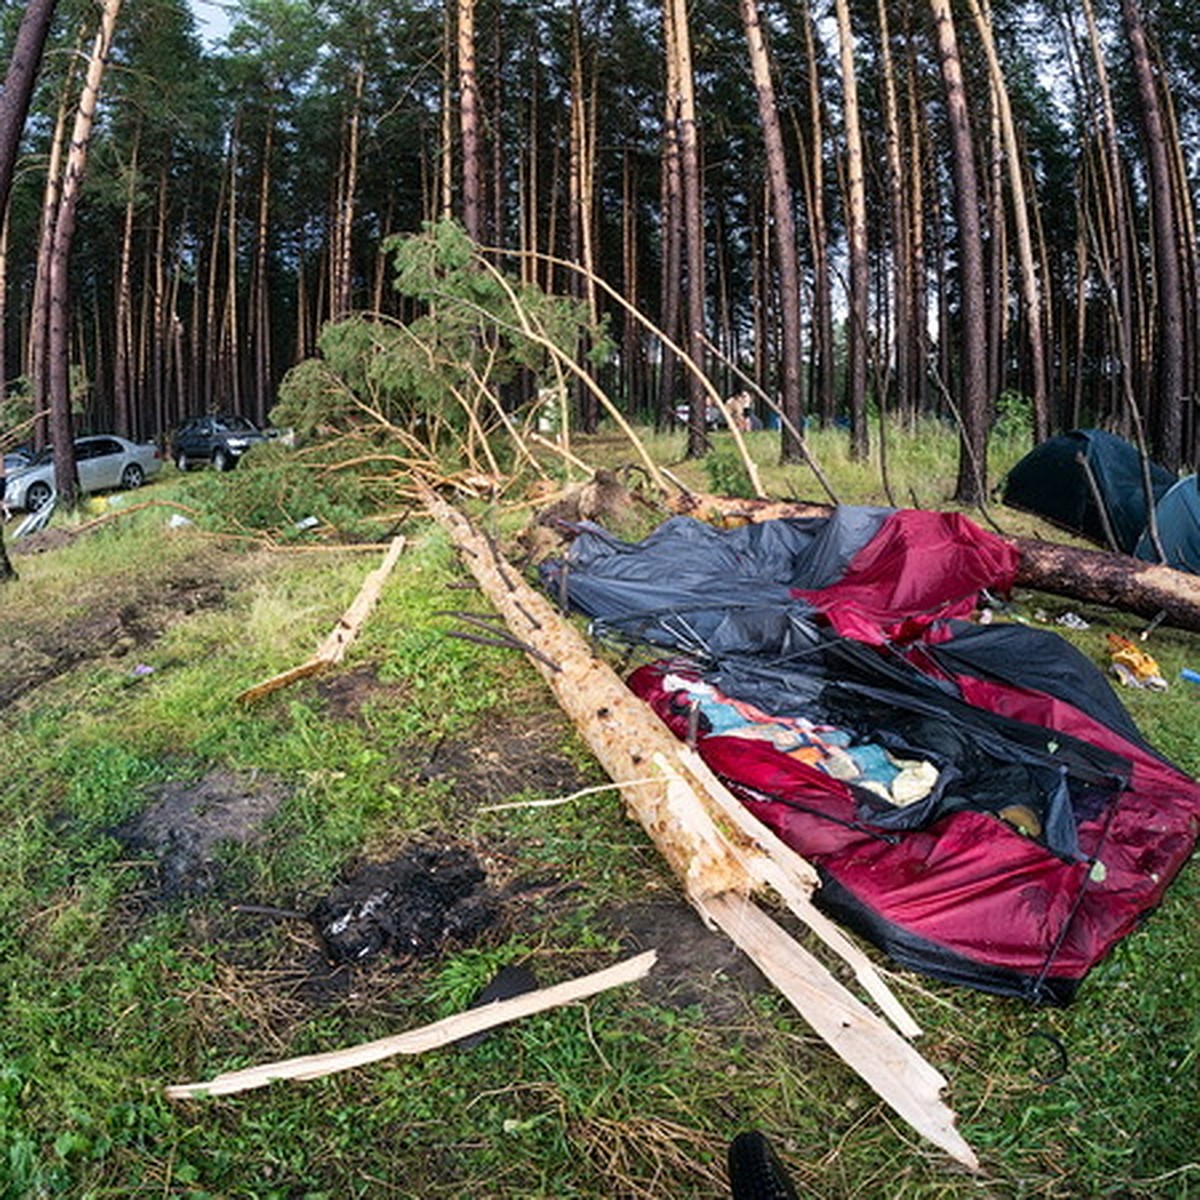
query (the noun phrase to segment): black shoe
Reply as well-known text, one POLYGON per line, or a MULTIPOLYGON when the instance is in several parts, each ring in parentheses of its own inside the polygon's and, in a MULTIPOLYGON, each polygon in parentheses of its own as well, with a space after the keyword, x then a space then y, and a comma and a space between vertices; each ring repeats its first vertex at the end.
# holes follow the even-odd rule
POLYGON ((732 1200, 798 1200, 798 1196, 779 1158, 763 1134, 752 1130, 739 1133, 730 1144, 727 1157, 732 1200))

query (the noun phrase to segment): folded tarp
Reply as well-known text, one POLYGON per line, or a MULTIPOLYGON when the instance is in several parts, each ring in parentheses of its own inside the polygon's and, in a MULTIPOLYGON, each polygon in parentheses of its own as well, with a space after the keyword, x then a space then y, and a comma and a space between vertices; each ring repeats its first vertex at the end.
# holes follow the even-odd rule
POLYGON ((771 522, 724 532, 684 517, 667 522, 642 543, 623 543, 594 527, 582 527, 566 560, 546 567, 547 584, 591 617, 596 634, 659 647, 672 655, 636 670, 629 682, 681 737, 693 736, 701 754, 751 810, 815 865, 823 881, 816 901, 907 966, 955 982, 1041 1001, 1066 1002, 1089 969, 1155 905, 1193 849, 1200 825, 1200 787, 1146 744, 1098 668, 1053 632, 1016 625, 965 622, 982 588, 1005 591, 1016 563, 1010 545, 955 514, 841 508, 828 519, 771 522), (762 728, 741 718, 759 712, 762 728))

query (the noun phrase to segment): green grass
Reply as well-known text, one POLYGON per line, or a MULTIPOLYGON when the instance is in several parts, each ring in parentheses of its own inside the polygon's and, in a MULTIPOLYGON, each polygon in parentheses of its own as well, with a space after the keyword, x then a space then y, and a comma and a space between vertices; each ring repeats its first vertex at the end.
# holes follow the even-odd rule
MULTIPOLYGON (((308 656, 352 598, 377 556, 359 553, 280 554, 187 529, 166 533, 164 509, 146 509, 38 555, 18 556, 19 582, 4 591, 3 674, 28 669, 38 681, 4 709, 5 770, 0 788, 0 1196, 359 1197, 723 1197, 725 1144, 739 1128, 760 1127, 777 1143, 803 1197, 1187 1197, 1199 1194, 1200 1028, 1196 867, 1187 867, 1155 914, 1094 971, 1069 1010, 1039 1010, 898 973, 893 983, 927 1031, 922 1049, 949 1079, 947 1098, 984 1163, 980 1179, 969 1178, 896 1121, 775 994, 712 982, 726 1003, 720 1012, 629 987, 498 1031, 479 1046, 390 1061, 337 1077, 205 1102, 169 1103, 162 1087, 243 1065, 380 1038, 458 1010, 502 963, 528 960, 545 983, 584 974, 621 954, 608 919, 621 906, 679 894, 665 865, 610 791, 554 807, 481 814, 461 784, 426 769, 437 746, 476 746, 511 723, 550 731, 544 742, 588 785, 604 780, 527 665, 510 652, 449 638, 448 608, 481 610, 444 538, 415 519, 400 567, 343 667, 245 708, 232 699, 245 687, 308 656), (500 875, 568 884, 560 896, 534 896, 484 942, 397 970, 383 965, 357 973, 351 989, 316 987, 315 944, 291 923, 240 919, 230 901, 303 906, 324 893, 349 864, 433 833, 463 841, 491 857, 500 875), (147 867, 115 834, 168 784, 194 783, 216 769, 271 782, 284 799, 258 842, 220 850, 221 887, 206 894, 159 897, 147 867), (360 704, 340 709, 331 689, 358 674, 367 681, 360 704), (154 598, 185 588, 197 602, 157 613, 154 598), (55 666, 55 656, 77 640, 89 652, 55 666)), ((1167 693, 1119 692, 1150 740, 1189 772, 1200 773, 1200 689, 1175 681, 1181 666, 1200 666, 1200 639, 1161 628, 1147 644, 1173 685, 1167 693)), ((953 486, 954 442, 934 427, 888 442, 894 497, 941 505, 953 486)), ((843 500, 884 503, 877 461, 852 463, 838 433, 814 431, 811 445, 843 500)), ((823 500, 805 467, 778 467, 774 434, 749 439, 773 491, 823 500)), ((1096 664, 1106 664, 1105 631, 1136 634, 1142 624, 1114 612, 1086 611, 1093 628, 1067 634, 1096 664)), ((145 494, 213 506, 225 479, 168 477, 145 494)), ((679 463, 681 434, 648 439, 654 454, 697 487, 708 486, 703 464, 679 463)), ((993 447, 996 474, 1022 451, 1017 441, 993 447)), ((248 514, 268 491, 246 475, 242 502, 248 514)), ((541 781, 513 783, 509 800, 545 795, 541 781)), ((629 455, 606 442, 588 451, 613 463, 629 455)), ((1030 596, 1053 617, 1068 603, 1030 596)), ((1027 531, 1026 519, 1002 512, 1004 526, 1027 531)))

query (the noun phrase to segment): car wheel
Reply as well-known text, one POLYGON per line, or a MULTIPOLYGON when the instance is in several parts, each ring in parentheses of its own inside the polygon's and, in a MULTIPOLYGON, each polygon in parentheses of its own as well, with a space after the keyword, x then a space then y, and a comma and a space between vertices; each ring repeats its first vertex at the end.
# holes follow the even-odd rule
POLYGON ((175 466, 181 472, 188 472, 189 462, 186 453, 182 450, 178 450, 175 455, 175 466))
POLYGON ((27 490, 25 498, 25 507, 28 512, 36 512, 50 501, 52 494, 52 488, 45 482, 38 481, 31 484, 27 490))
POLYGON ((121 478, 122 486, 130 490, 138 488, 145 482, 145 475, 143 469, 136 463, 129 463, 123 470, 121 478))
POLYGON ((223 448, 217 448, 213 453, 212 462, 215 469, 222 472, 230 470, 234 464, 231 456, 228 451, 223 448))

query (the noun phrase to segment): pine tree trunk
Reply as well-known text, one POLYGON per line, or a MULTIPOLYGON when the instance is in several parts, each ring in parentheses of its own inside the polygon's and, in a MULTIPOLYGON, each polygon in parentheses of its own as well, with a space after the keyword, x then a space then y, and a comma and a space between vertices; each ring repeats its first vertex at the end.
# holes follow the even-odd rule
MULTIPOLYGON (((661 180, 661 223, 663 243, 661 261, 660 291, 662 310, 659 324, 670 343, 679 344, 680 338, 680 281, 682 277, 683 213, 679 105, 678 57, 675 48, 673 3, 669 0, 663 6, 663 19, 666 75, 661 180)), ((661 346, 659 392, 659 425, 665 427, 673 423, 676 405, 676 387, 679 365, 671 344, 661 346)))
POLYGON ((793 428, 784 430, 782 453, 783 461, 793 461, 801 456, 796 433, 802 426, 791 416, 802 411, 800 278, 792 194, 771 68, 761 28, 756 0, 741 0, 741 13, 747 41, 765 147, 770 204, 774 224, 773 247, 779 275, 779 286, 782 346, 782 369, 779 401, 793 428))
POLYGON ((959 348, 960 378, 959 410, 960 422, 960 454, 955 499, 970 505, 984 498, 987 473, 987 444, 989 405, 986 372, 986 313, 982 241, 979 210, 979 191, 967 101, 950 0, 929 0, 936 27, 937 43, 950 126, 960 284, 961 344, 959 348))
POLYGON ((463 224, 468 235, 474 243, 479 244, 482 238, 482 208, 478 84, 475 65, 475 0, 458 0, 457 47, 458 59, 460 124, 462 155, 463 209, 463 224))
POLYGON ((870 271, 864 166, 854 42, 848 0, 835 0, 842 81, 846 153, 847 222, 850 263, 850 289, 847 340, 848 353, 847 382, 852 431, 851 449, 855 458, 866 459, 869 449, 869 431, 867 423, 867 389, 870 281, 870 271))
POLYGON ((55 450, 55 486, 60 503, 69 508, 77 502, 78 490, 71 412, 70 353, 69 257, 98 96, 122 0, 105 0, 75 119, 54 226, 49 269, 48 373, 51 437, 55 450))
POLYGON ((986 55, 1004 150, 1008 184, 1012 197, 1012 212, 1021 277, 1021 294, 1032 385, 1035 441, 1042 441, 1049 434, 1049 405, 1043 336, 1044 328, 1040 287, 1035 263, 1025 180, 1010 101, 994 40, 990 12, 985 1, 981 8, 980 0, 968 0, 969 8, 986 55))
POLYGON ((706 429, 707 393, 698 372, 705 361, 706 339, 705 302, 706 298, 703 205, 703 190, 690 35, 686 0, 670 0, 678 92, 678 110, 684 241, 687 350, 694 366, 688 372, 689 417, 687 454, 689 458, 703 457, 709 447, 706 429))
POLYGON ((1155 346, 1156 371, 1155 402, 1150 412, 1153 447, 1157 458, 1171 470, 1179 467, 1182 460, 1182 432, 1184 328, 1179 254, 1169 155, 1160 98, 1137 0, 1121 0, 1121 11, 1137 87, 1139 117, 1146 157, 1152 233, 1157 324, 1155 346))

